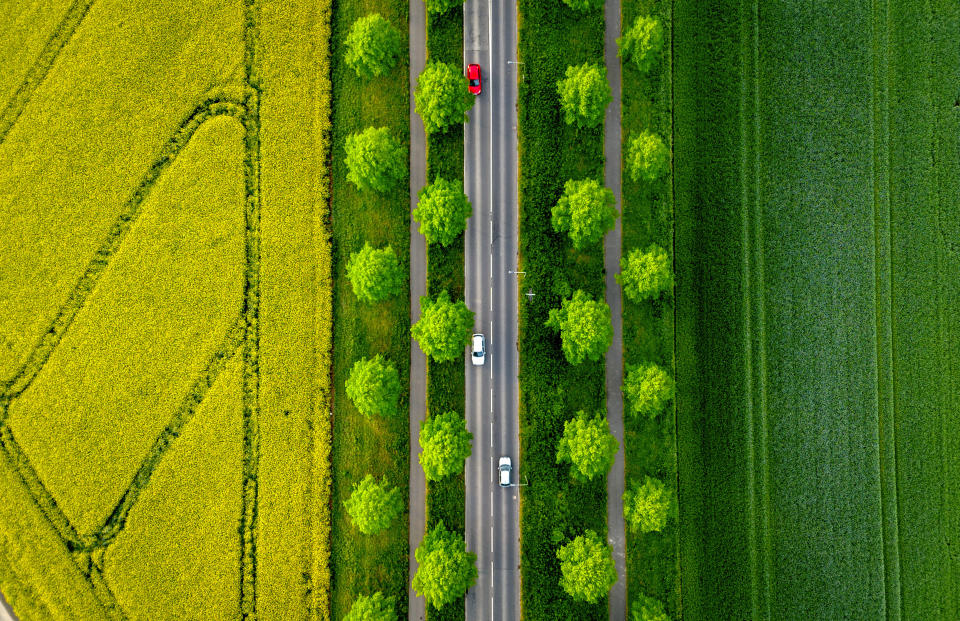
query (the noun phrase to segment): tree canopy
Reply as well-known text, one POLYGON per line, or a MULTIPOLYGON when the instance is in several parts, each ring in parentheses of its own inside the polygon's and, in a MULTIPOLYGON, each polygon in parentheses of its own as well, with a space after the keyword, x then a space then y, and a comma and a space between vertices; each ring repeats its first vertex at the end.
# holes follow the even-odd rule
POLYGON ((609 592, 617 577, 611 548, 593 530, 588 530, 582 535, 577 537, 557 551, 561 571, 560 586, 575 600, 594 603, 609 592))
POLYGON ((356 19, 345 39, 346 50, 344 57, 346 64, 354 70, 359 77, 367 79, 384 75, 396 65, 401 53, 406 51, 403 46, 404 41, 400 32, 378 13, 373 13, 356 19))
POLYGON ((415 552, 415 558, 419 566, 412 582, 412 586, 418 594, 424 597, 429 604, 435 608, 440 608, 464 595, 476 580, 478 573, 475 565, 476 554, 466 551, 464 537, 446 529, 441 520, 434 528, 428 531, 421 544, 415 552))
POLYGON ((345 149, 346 155, 345 162, 348 170, 347 179, 361 190, 374 190, 383 194, 393 188, 399 180, 407 174, 408 166, 407 155, 403 145, 391 133, 387 127, 369 127, 361 132, 347 135, 345 149))
POLYGON ((465 460, 472 453, 472 434, 467 430, 465 419, 456 413, 449 412, 426 418, 421 424, 419 439, 422 449, 419 459, 427 479, 434 481, 449 475, 463 472, 465 460))
POLYGON ((361 596, 356 599, 344 621, 399 621, 395 611, 395 599, 392 597, 384 597, 382 593, 378 591, 369 596, 361 596))
POLYGON ((463 184, 461 180, 449 181, 441 177, 437 177, 432 184, 425 185, 419 192, 417 206, 412 213, 413 217, 420 225, 419 230, 429 243, 437 243, 447 247, 464 232, 467 220, 472 215, 472 207, 463 189, 463 184))
POLYGON ((661 23, 658 18, 647 16, 637 16, 631 27, 624 31, 621 37, 617 39, 618 51, 619 56, 635 63, 639 70, 645 73, 652 69, 659 59, 664 43, 664 31, 661 23))
POLYGON ((670 150, 659 136, 647 130, 645 130, 629 139, 625 161, 631 180, 636 181, 644 180, 650 182, 655 181, 666 174, 669 170, 670 164, 670 150))
POLYGON ((673 280, 670 256, 663 248, 656 244, 651 244, 645 251, 635 248, 629 252, 626 257, 622 257, 620 262, 621 273, 616 275, 616 281, 621 284, 625 296, 635 303, 639 303, 649 299, 656 299, 662 293, 671 289, 673 280))
POLYGON ((675 382, 664 369, 653 363, 646 363, 638 365, 626 365, 627 372, 622 389, 624 395, 627 399, 631 411, 634 415, 654 418, 660 414, 666 405, 673 398, 675 389, 675 382))
POLYGON ((345 383, 346 393, 359 412, 365 416, 378 415, 388 417, 396 415, 398 411, 398 405, 401 388, 398 372, 392 363, 386 360, 382 355, 378 354, 371 359, 363 358, 355 362, 345 383))
POLYGON ((346 267, 347 278, 350 280, 354 294, 362 302, 371 303, 383 300, 396 295, 402 290, 404 282, 406 276, 393 249, 390 245, 378 250, 365 241, 363 248, 351 254, 346 267))
POLYGON ((463 301, 451 302, 449 294, 443 290, 434 301, 425 296, 420 298, 421 317, 411 328, 411 335, 418 341, 423 352, 435 361, 440 362, 452 360, 463 353, 463 349, 470 341, 474 317, 474 313, 468 309, 463 301))
POLYGON ((604 6, 603 0, 563 0, 566 5, 575 10, 582 12, 586 12, 596 10, 604 6))
POLYGON ((606 474, 613 464, 619 445, 616 439, 610 431, 606 418, 602 412, 590 418, 585 411, 579 411, 575 418, 565 422, 563 435, 559 441, 556 457, 557 463, 568 462, 572 464, 571 473, 574 477, 583 480, 591 480, 598 475, 606 474))
POLYGON ((631 621, 671 621, 662 602, 656 599, 640 594, 633 602, 630 607, 631 613, 631 621))
POLYGON ((563 299, 561 309, 550 309, 548 320, 545 325, 559 331, 561 335, 562 349, 568 362, 572 364, 579 364, 587 359, 597 361, 612 344, 613 334, 610 309, 604 301, 593 301, 585 291, 577 290, 570 299, 563 299))
POLYGON ((558 81, 558 91, 566 123, 588 128, 595 128, 603 122, 606 108, 612 100, 612 91, 607 81, 606 68, 594 63, 584 63, 580 65, 567 67, 564 78, 558 81))
POLYGON ((567 232, 575 248, 581 250, 600 242, 606 232, 612 229, 618 216, 613 192, 594 179, 569 180, 565 183, 564 192, 552 210, 552 226, 558 232, 567 232))
POLYGON ((357 529, 364 534, 375 534, 387 528, 402 511, 404 506, 404 500, 398 488, 389 486, 384 478, 378 483, 373 476, 368 474, 359 483, 354 485, 352 493, 344 503, 346 509, 357 529))
POLYGON ((425 0, 428 13, 437 14, 441 14, 454 7, 464 4, 465 0, 425 0))
POLYGON ((637 480, 624 492, 623 497, 624 517, 632 532, 660 532, 666 525, 668 520, 674 509, 673 493, 658 479, 646 476, 642 485, 637 480))
POLYGON ((450 126, 467 122, 467 113, 476 101, 476 96, 469 92, 466 78, 458 67, 438 61, 430 61, 418 78, 414 95, 416 111, 422 118, 425 130, 428 134, 438 132, 445 132, 450 126))

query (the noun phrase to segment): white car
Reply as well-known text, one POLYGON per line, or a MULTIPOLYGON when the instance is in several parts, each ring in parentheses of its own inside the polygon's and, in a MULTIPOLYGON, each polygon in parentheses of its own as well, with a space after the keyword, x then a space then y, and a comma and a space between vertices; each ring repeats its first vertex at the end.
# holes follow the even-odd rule
POLYGON ((474 366, 482 366, 485 361, 485 340, 483 334, 474 334, 472 338, 472 350, 471 361, 474 366))
POLYGON ((499 485, 502 487, 509 487, 511 484, 511 479, 512 463, 510 457, 504 456, 499 459, 499 464, 498 468, 499 472, 499 485))

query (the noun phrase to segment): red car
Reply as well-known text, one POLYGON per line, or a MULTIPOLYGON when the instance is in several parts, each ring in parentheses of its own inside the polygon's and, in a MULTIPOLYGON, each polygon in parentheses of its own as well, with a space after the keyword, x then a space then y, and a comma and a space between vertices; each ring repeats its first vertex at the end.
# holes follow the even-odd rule
POLYGON ((481 70, 479 64, 469 64, 467 68, 467 75, 469 92, 475 95, 479 95, 481 92, 481 70))

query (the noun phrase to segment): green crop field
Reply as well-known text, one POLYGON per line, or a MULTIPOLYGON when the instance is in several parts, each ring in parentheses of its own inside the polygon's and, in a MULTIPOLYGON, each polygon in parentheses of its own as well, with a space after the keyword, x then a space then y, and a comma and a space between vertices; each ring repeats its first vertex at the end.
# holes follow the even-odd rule
POLYGON ((11 1, 0 12, 0 292, 0 592, 24 619, 141 619, 328 618, 331 289, 327 172, 330 94, 328 68, 329 6, 322 2, 121 0, 11 1))
POLYGON ((810 3, 708 1, 675 2, 674 41, 678 382, 681 500, 682 609, 686 618, 859 619, 956 619, 960 614, 960 560, 956 548, 960 527, 960 418, 958 414, 960 287, 960 165, 958 161, 960 50, 960 7, 953 0, 810 3))

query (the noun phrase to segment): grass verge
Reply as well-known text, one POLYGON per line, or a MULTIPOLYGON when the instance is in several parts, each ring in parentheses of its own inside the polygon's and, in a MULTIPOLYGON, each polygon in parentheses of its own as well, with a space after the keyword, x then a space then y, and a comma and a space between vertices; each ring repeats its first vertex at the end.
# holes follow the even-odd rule
POLYGON ((363 83, 344 62, 344 39, 356 18, 377 11, 402 33, 404 49, 407 37, 408 5, 400 0, 381 0, 370 2, 347 0, 335 3, 332 33, 332 74, 333 96, 332 135, 332 211, 334 284, 334 415, 333 452, 332 617, 338 619, 345 617, 356 597, 378 591, 395 598, 398 616, 407 616, 408 518, 405 510, 388 530, 372 536, 362 535, 353 527, 343 505, 354 484, 367 475, 384 476, 408 498, 409 447, 408 426, 408 394, 403 395, 398 417, 367 419, 358 413, 342 389, 355 360, 382 352, 398 369, 402 386, 409 384, 409 292, 407 287, 395 298, 373 305, 360 304, 353 293, 344 271, 349 256, 367 241, 376 246, 390 244, 400 258, 409 256, 409 202, 406 182, 385 195, 359 191, 345 179, 344 146, 347 135, 370 126, 387 126, 404 145, 409 145, 408 92, 408 61, 406 56, 386 75, 363 83))
MULTIPOLYGON (((647 73, 641 73, 634 62, 622 61, 622 135, 624 148, 632 135, 646 129, 657 134, 672 148, 671 37, 672 2, 668 0, 623 0, 621 5, 623 30, 629 28, 638 16, 656 16, 664 26, 665 42, 661 61, 647 73)), ((626 564, 628 603, 643 595, 663 601, 671 618, 679 618, 679 577, 677 569, 677 524, 672 519, 661 533, 633 533, 627 528, 626 564)), ((622 200, 622 256, 637 248, 646 249, 652 242, 673 253, 673 208, 672 179, 670 174, 654 183, 633 181, 624 167, 621 176, 622 200)), ((675 489, 677 483, 675 403, 653 421, 633 415, 625 402, 624 422, 625 430, 625 479, 627 487, 635 480, 642 481, 645 476, 656 477, 675 489)), ((674 376, 674 297, 669 292, 659 299, 638 304, 623 296, 623 344, 625 365, 654 362, 674 376)))
POLYGON ((552 231, 549 214, 567 179, 603 178, 603 129, 578 130, 563 123, 556 84, 568 66, 588 61, 603 64, 604 21, 602 11, 583 15, 558 1, 519 0, 519 60, 525 64, 518 94, 520 251, 520 270, 525 271, 524 287, 534 290, 535 297, 521 296, 519 307, 520 461, 531 485, 523 490, 521 502, 521 605, 523 618, 541 620, 574 618, 583 620, 607 618, 606 598, 592 605, 572 601, 559 586, 560 571, 555 549, 588 528, 606 534, 606 496, 605 477, 584 485, 571 479, 567 467, 557 465, 555 457, 564 422, 579 410, 596 411, 604 407, 604 372, 603 361, 572 366, 564 360, 558 334, 544 326, 549 310, 576 289, 584 289, 596 299, 604 299, 602 246, 581 253, 572 249, 568 239, 552 231))
MULTIPOLYGON (((427 360, 427 416, 453 411, 463 416, 465 409, 465 387, 464 358, 461 356, 452 361, 439 363, 427 360)), ((447 248, 437 244, 427 244, 427 296, 434 297, 442 291, 448 291, 453 300, 464 299, 464 239, 461 235, 447 248)), ((428 530, 442 520, 447 528, 463 534, 465 526, 465 477, 463 473, 438 481, 428 481, 426 491, 426 520, 428 530)), ((463 6, 457 6, 440 15, 427 13, 427 60, 438 60, 460 68, 463 62, 463 6)), ((463 124, 452 126, 446 133, 436 133, 427 135, 427 177, 428 183, 440 176, 448 180, 463 180, 463 124)), ((427 605, 427 618, 435 621, 461 621, 464 617, 464 603, 462 598, 439 609, 427 605)))

